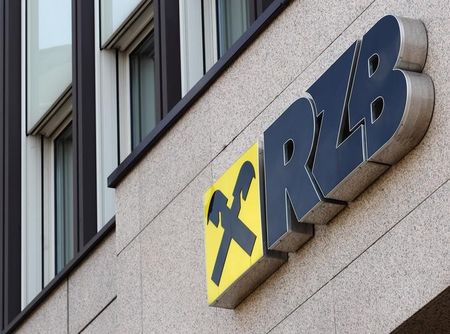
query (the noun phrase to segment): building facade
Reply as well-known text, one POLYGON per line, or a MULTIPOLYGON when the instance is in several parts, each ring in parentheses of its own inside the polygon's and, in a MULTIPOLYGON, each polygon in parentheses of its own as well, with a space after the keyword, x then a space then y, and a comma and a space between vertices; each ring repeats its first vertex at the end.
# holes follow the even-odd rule
MULTIPOLYGON (((450 333, 450 165, 450 88, 448 69, 450 62, 450 2, 443 0, 355 0, 351 1, 269 0, 98 0, 1 0, 0 104, 1 214, 1 333, 450 333), (208 246, 205 253, 205 230, 209 228, 207 191, 254 144, 267 145, 266 132, 299 98, 314 95, 310 89, 353 44, 359 56, 367 32, 388 15, 424 26, 424 36, 413 30, 411 43, 401 45, 399 53, 408 51, 423 58, 398 68, 430 78, 428 103, 431 120, 427 120, 418 139, 397 163, 378 163, 384 168, 374 177, 365 174, 347 189, 361 189, 350 200, 319 195, 321 200, 340 206, 327 224, 308 224, 308 238, 294 249, 282 250, 279 263, 270 271, 227 291, 239 302, 208 305, 208 246)), ((366 61, 352 57, 340 119, 343 124, 351 118, 351 95, 358 90, 351 84, 366 61)), ((372 124, 391 111, 388 98, 381 94, 381 109, 372 101, 372 124)), ((386 64, 382 51, 368 60, 368 79, 386 64)), ((424 92, 407 86, 408 107, 427 112, 411 92, 424 92)), ((339 142, 345 141, 357 130, 351 126, 340 126, 339 142)), ((290 147, 284 142, 285 167, 300 146, 290 147)), ((315 151, 323 116, 317 115, 312 147, 315 151)), ((412 32, 402 26, 398 29, 401 43, 412 32)), ((262 231, 271 223, 262 208, 262 231)), ((310 152, 304 165, 311 175, 312 158, 310 152)), ((339 168, 329 162, 330 176, 339 168)), ((260 194, 263 205, 270 188, 260 194)), ((269 251, 264 236, 261 252, 269 251)), ((393 37, 387 33, 383 42, 389 43, 393 37)), ((339 80, 332 83, 338 92, 339 80)), ((405 60, 399 56, 395 66, 405 60)))

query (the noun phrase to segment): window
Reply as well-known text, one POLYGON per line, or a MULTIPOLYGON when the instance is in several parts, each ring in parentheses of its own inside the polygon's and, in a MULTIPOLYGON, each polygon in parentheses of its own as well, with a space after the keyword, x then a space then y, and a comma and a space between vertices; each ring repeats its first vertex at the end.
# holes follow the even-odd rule
POLYGON ((217 3, 218 33, 219 39, 219 53, 222 57, 228 49, 235 43, 248 28, 254 19, 254 8, 252 0, 218 0, 217 3))
POLYGON ((54 148, 55 166, 54 170, 55 178, 55 232, 56 254, 56 273, 60 272, 69 261, 73 258, 74 252, 74 246, 73 201, 73 152, 72 129, 69 125, 54 141, 54 148))
POLYGON ((71 57, 72 53, 71 0, 27 0, 27 97, 27 131, 32 132, 50 110, 61 95, 68 90, 72 80, 72 68, 71 57))
POLYGON ((155 126, 161 117, 156 109, 155 96, 155 69, 154 46, 154 39, 152 34, 134 51, 130 55, 130 71, 131 105, 132 131, 132 144, 133 148, 139 144, 143 137, 149 133, 155 126))

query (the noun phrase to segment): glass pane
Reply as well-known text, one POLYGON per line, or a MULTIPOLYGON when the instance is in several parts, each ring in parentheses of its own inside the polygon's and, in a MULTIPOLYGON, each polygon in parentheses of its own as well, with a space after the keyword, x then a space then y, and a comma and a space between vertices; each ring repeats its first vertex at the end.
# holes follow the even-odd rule
POLYGON ((179 0, 180 39, 180 52, 182 84, 182 97, 200 80, 204 73, 203 38, 202 0, 179 0))
POLYGON ((130 55, 130 71, 131 93, 131 108, 132 130, 132 144, 133 148, 137 146, 142 139, 154 128, 159 118, 156 110, 155 97, 155 74, 154 47, 153 36, 151 36, 143 42, 141 46, 130 55))
POLYGON ((233 43, 237 41, 248 28, 251 22, 252 8, 249 0, 217 0, 219 47, 219 53, 221 57, 230 48, 233 43))
POLYGON ((143 0, 101 0, 101 44, 105 43, 113 34, 133 11, 143 0))
POLYGON ((71 19, 71 0, 27 0, 27 129, 30 130, 35 125, 58 98, 69 86, 72 80, 71 49, 72 34, 71 19))
POLYGON ((74 228, 73 223, 73 153, 72 130, 69 126, 55 141, 55 217, 56 249, 56 273, 60 272, 64 267, 72 258, 74 254, 73 233, 74 228))

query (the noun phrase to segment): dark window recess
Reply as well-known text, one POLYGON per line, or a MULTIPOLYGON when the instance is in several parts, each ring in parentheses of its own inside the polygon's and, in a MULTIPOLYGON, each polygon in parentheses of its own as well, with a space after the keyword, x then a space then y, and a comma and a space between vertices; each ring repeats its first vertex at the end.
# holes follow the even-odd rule
POLYGON ((270 5, 275 0, 216 0, 217 31, 218 51, 219 57, 222 57, 239 38, 247 31, 250 26, 270 5))
POLYGON ((218 51, 221 58, 225 53, 244 33, 255 19, 256 13, 256 8, 254 0, 236 0, 232 1, 228 0, 217 0, 216 6, 217 11, 218 51))
POLYGON ((158 84, 156 88, 157 96, 157 104, 164 118, 173 107, 174 107, 181 98, 181 70, 180 47, 179 3, 179 0, 154 0, 157 11, 155 21, 155 60, 157 69, 155 77, 158 84))
POLYGON ((2 330, 20 313, 21 307, 21 162, 21 100, 21 42, 21 29, 22 1, 12 0, 2 0, 0 4, 0 133, 0 264, 0 323, 2 330))
POLYGON ((97 233, 97 202, 96 129, 95 60, 95 1, 72 0, 72 85, 73 119, 72 123, 74 162, 74 211, 74 247, 78 253, 97 233))
POLYGON ((132 148, 136 147, 145 136, 154 128, 156 124, 161 118, 161 113, 157 111, 155 99, 156 95, 155 84, 155 68, 154 45, 154 39, 152 34, 130 55, 130 71, 131 93, 131 109, 132 131, 132 148))
POLYGON ((74 256, 74 235, 73 212, 73 151, 72 128, 68 126, 55 141, 55 226, 56 272, 58 274, 74 256))

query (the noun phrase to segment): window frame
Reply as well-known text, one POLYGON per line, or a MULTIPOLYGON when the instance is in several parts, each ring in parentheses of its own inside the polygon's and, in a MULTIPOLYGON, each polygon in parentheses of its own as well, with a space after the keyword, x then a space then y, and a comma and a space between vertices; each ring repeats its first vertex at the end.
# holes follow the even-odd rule
MULTIPOLYGON (((144 47, 144 43, 146 43, 150 40, 150 44, 152 48, 152 54, 154 66, 154 77, 153 75, 154 83, 154 87, 156 84, 156 80, 155 76, 156 72, 154 36, 154 30, 150 34, 146 35, 142 41, 128 54, 129 87, 130 105, 131 129, 131 139, 132 147, 138 145, 144 136, 145 137, 143 126, 142 118, 142 110, 140 106, 137 111, 133 105, 134 94, 136 94, 135 89, 140 89, 141 81, 138 87, 134 87, 133 80, 133 76, 132 59, 141 48, 144 47), (135 122, 134 117, 137 116, 140 120, 136 123, 139 123, 139 131, 135 127, 135 122), (138 115, 133 115, 136 111, 138 115), (139 138, 135 138, 136 135, 139 138)), ((154 118, 155 123, 153 127, 159 122, 160 122, 163 116, 160 109, 156 103, 156 86, 155 88, 154 113, 155 120, 154 118)), ((140 105, 142 93, 139 90, 139 103, 140 105)), ((141 72, 140 69, 137 71, 141 72)))
MULTIPOLYGON (((54 224, 55 256, 55 272, 60 272, 73 257, 75 253, 75 248, 73 243, 74 237, 73 206, 69 209, 70 214, 69 216, 72 221, 67 222, 67 209, 66 205, 68 193, 66 187, 66 181, 68 170, 66 170, 66 165, 65 160, 67 152, 66 141, 70 137, 71 145, 70 159, 71 163, 69 165, 71 168, 70 182, 73 182, 73 130, 71 122, 67 123, 61 130, 52 140, 53 152, 53 172, 54 186, 53 190, 54 194, 54 224), (59 222, 59 218, 61 208, 64 216, 59 222), (62 153, 63 165, 58 165, 61 163, 60 158, 62 153), (61 251, 58 250, 61 244, 61 251), (58 240, 60 236, 62 240, 58 240), (63 180, 60 179, 62 176, 63 180)), ((73 204, 73 183, 72 186, 70 197, 69 206, 73 204)))
POLYGON ((57 275, 56 261, 57 257, 56 244, 56 177, 55 154, 55 140, 72 124, 72 117, 71 112, 72 106, 69 100, 56 112, 61 113, 69 111, 69 115, 59 123, 50 136, 47 137, 41 136, 41 225, 41 244, 41 263, 42 289, 57 275))
MULTIPOLYGON (((57 244, 57 188, 57 180, 56 146, 56 142, 61 135, 70 127, 72 127, 72 117, 70 116, 59 125, 57 130, 53 133, 51 137, 43 139, 43 158, 44 176, 43 180, 44 188, 44 205, 47 205, 47 210, 44 209, 44 215, 48 219, 44 219, 42 264, 43 266, 43 286, 45 287, 58 272, 57 263, 58 259, 57 244), (48 244, 48 249, 44 246, 48 244)), ((73 244, 73 255, 77 252, 73 244)), ((72 140, 73 142, 73 127, 72 130, 72 140)))
MULTIPOLYGON (((131 91, 130 56, 142 43, 146 38, 155 33, 154 20, 152 20, 148 26, 137 35, 133 42, 129 45, 125 51, 117 51, 117 70, 118 102, 119 134, 119 162, 124 160, 133 150, 133 144, 132 140, 133 132, 132 128, 131 91)), ((156 104, 156 109, 162 119, 163 116, 160 112, 160 106, 156 104)), ((158 70, 155 60, 155 72, 158 70)))
MULTIPOLYGON (((221 5, 223 5, 220 0, 212 0, 214 3, 215 9, 216 23, 215 27, 217 36, 217 47, 216 45, 218 56, 219 58, 223 56, 231 46, 233 43, 225 50, 222 50, 223 44, 228 44, 221 37, 222 33, 221 28, 221 12, 222 10, 221 5), (221 56, 222 52, 224 54, 221 56)), ((258 0, 245 0, 248 5, 248 9, 247 18, 250 26, 255 20, 257 16, 256 9, 258 0)), ((228 0, 221 0, 226 2, 228 0)), ((246 31, 249 28, 247 27, 246 31)))

